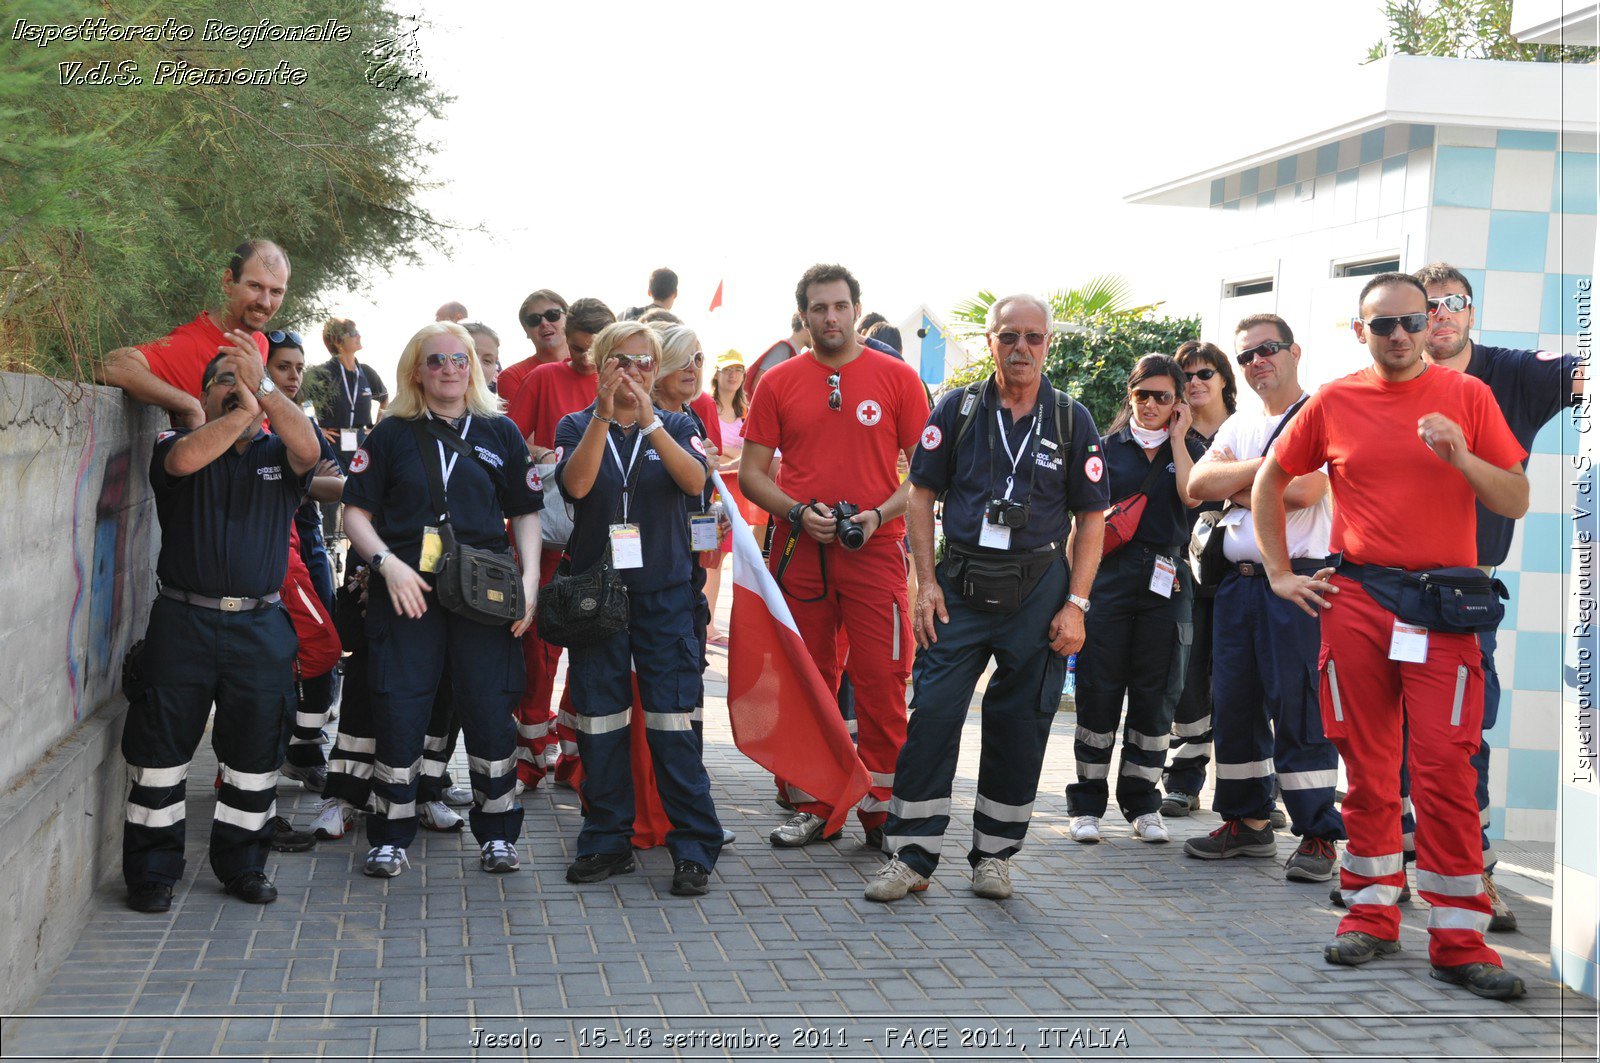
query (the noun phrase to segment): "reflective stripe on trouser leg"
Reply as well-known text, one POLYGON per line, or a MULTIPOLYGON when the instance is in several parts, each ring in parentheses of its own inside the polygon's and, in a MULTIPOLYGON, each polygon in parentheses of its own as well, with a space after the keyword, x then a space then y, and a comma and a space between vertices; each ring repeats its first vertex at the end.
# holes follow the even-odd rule
POLYGON ((629 728, 634 724, 630 631, 627 627, 601 642, 569 648, 567 687, 574 705, 570 716, 563 710, 558 726, 573 736, 573 746, 583 765, 583 823, 576 846, 578 856, 628 852, 631 848, 634 814, 634 797, 629 728))
POLYGON ((1198 796, 1205 784, 1207 767, 1212 758, 1212 719, 1214 712, 1212 684, 1214 598, 1197 596, 1192 602, 1192 618, 1194 637, 1182 693, 1175 709, 1171 743, 1168 752, 1164 786, 1168 793, 1176 791, 1198 796))
POLYGON ((848 554, 840 566, 840 582, 836 585, 841 621, 850 645, 848 667, 854 691, 858 756, 871 775, 871 791, 859 802, 857 816, 864 830, 884 824, 896 774, 896 762, 907 735, 906 686, 910 676, 914 645, 911 636, 904 555, 899 541, 885 539, 854 552, 835 548, 829 559, 831 569, 839 555, 848 554))
MULTIPOLYGON (((515 714, 518 736, 518 778, 529 788, 536 786, 546 773, 544 756, 548 747, 558 741, 554 724, 553 693, 562 647, 544 642, 533 627, 520 639, 520 651, 523 655, 527 684, 516 705, 515 714)), ((539 584, 541 588, 551 581, 559 563, 561 549, 541 550, 539 584)))
POLYGON ((1250 585, 1268 582, 1227 573, 1215 598, 1213 691, 1215 708, 1213 723, 1216 784, 1213 809, 1226 819, 1267 819, 1273 807, 1273 733, 1262 670, 1273 668, 1262 648, 1262 629, 1268 621, 1260 612, 1261 603, 1250 585))
POLYGON ((326 762, 323 747, 324 735, 322 730, 328 723, 333 693, 334 673, 330 671, 321 675, 303 679, 297 683, 297 705, 286 761, 300 767, 323 767, 326 762))
POLYGON ((671 826, 664 841, 674 860, 690 860, 714 869, 722 843, 722 828, 716 812, 694 722, 696 704, 702 699, 701 644, 693 628, 695 591, 686 584, 651 593, 635 593, 630 596, 630 635, 645 730, 661 805, 671 826))
MULTIPOLYGON (((447 788, 448 764, 453 752, 454 739, 459 726, 454 708, 456 697, 454 693, 454 670, 448 662, 434 699, 424 735, 416 789, 416 800, 418 805, 443 800, 447 788)), ((502 672, 491 662, 492 675, 499 676, 502 672)), ((491 697, 498 699, 501 693, 497 688, 491 697)))
POLYGON ((1144 590, 1143 601, 1134 618, 1134 643, 1139 647, 1130 676, 1127 711, 1116 786, 1116 802, 1127 821, 1159 809, 1160 795, 1156 785, 1160 780, 1177 701, 1182 690, 1193 635, 1190 610, 1193 593, 1191 569, 1179 559, 1178 586, 1170 600, 1144 590))
POLYGON ((1338 753, 1324 735, 1317 700, 1317 657, 1320 644, 1320 623, 1293 604, 1273 594, 1267 580, 1254 579, 1261 587, 1252 589, 1269 624, 1262 632, 1260 655, 1265 695, 1275 733, 1271 752, 1276 768, 1278 784, 1294 835, 1334 840, 1344 837, 1343 820, 1335 805, 1338 753))
POLYGON ((364 637, 344 659, 344 678, 337 735, 328 760, 328 773, 323 798, 337 798, 357 809, 369 809, 372 777, 376 748, 370 682, 369 648, 364 637))
MULTIPOLYGON (((507 627, 486 627, 454 613, 444 613, 449 662, 448 677, 452 718, 461 728, 475 803, 468 816, 471 832, 480 846, 491 840, 516 842, 520 836, 524 810, 513 793, 516 779, 516 726, 514 709, 526 683, 522 649, 507 627)), ((424 737, 424 747, 443 744, 434 734, 424 737)))
POLYGON ((411 846, 417 831, 416 810, 425 740, 446 672, 448 631, 446 618, 452 615, 432 601, 422 617, 412 618, 395 614, 385 591, 368 602, 367 619, 369 642, 369 676, 376 743, 371 798, 372 813, 365 822, 368 845, 411 846))

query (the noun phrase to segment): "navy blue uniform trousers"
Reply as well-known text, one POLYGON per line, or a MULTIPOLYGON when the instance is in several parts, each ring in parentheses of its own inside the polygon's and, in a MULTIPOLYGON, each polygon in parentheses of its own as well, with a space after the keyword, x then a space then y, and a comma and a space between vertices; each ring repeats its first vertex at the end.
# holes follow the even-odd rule
MULTIPOLYGON (((1227 573, 1215 599, 1214 672, 1216 788, 1213 809, 1225 818, 1268 819, 1274 802, 1274 774, 1281 790, 1294 835, 1333 840, 1344 838, 1343 821, 1334 806, 1338 753, 1323 733, 1318 692, 1319 620, 1272 592, 1268 578, 1227 573)), ((1295 565, 1315 572, 1317 562, 1295 565)))
POLYGON ((1086 627, 1086 642, 1077 659, 1076 686, 1077 731, 1074 746, 1078 780, 1065 788, 1070 815, 1104 816, 1108 801, 1110 764, 1126 696, 1127 714, 1116 790, 1118 807, 1128 820, 1159 810, 1160 796, 1155 784, 1161 779, 1177 702, 1181 695, 1193 637, 1191 607, 1194 595, 1192 574, 1181 549, 1161 550, 1134 542, 1104 560, 1096 576, 1086 627), (1148 589, 1157 555, 1175 561, 1176 579, 1169 598, 1148 589))
POLYGON ((1064 684, 1067 660, 1049 649, 1049 624, 1066 600, 1069 576, 1065 559, 1057 559, 1015 613, 982 612, 969 607, 946 575, 938 574, 950 621, 936 626, 937 642, 917 652, 913 670, 913 693, 906 740, 897 758, 894 787, 885 824, 885 846, 921 875, 932 876, 950 819, 952 790, 961 735, 974 689, 992 655, 997 666, 984 695, 981 720, 982 736, 972 839, 967 861, 974 867, 987 857, 1011 858, 1023 845, 1031 817, 1045 750, 1064 684))
POLYGON ((1205 786, 1207 768, 1212 758, 1214 704, 1212 694, 1214 590, 1197 594, 1192 603, 1193 640, 1182 693, 1175 710, 1172 737, 1178 744, 1170 748, 1164 783, 1167 794, 1178 792, 1197 797, 1205 786))
POLYGON ((298 643, 288 611, 277 605, 251 612, 226 613, 159 597, 153 604, 144 643, 142 671, 147 681, 143 690, 129 691, 129 709, 121 745, 131 778, 123 838, 123 871, 129 887, 149 880, 176 884, 184 872, 186 774, 215 702, 212 740, 221 775, 209 846, 210 867, 225 885, 246 871, 262 871, 267 854, 278 767, 283 759, 296 703, 293 668, 298 643))
POLYGON ((722 830, 715 811, 694 718, 702 696, 702 643, 696 634, 696 592, 687 582, 655 592, 629 592, 629 626, 601 643, 570 647, 569 670, 580 759, 584 766, 585 817, 577 845, 579 856, 630 851, 635 811, 629 727, 644 724, 660 797, 671 826, 665 842, 675 860, 691 860, 713 869, 722 843, 722 830), (633 719, 633 677, 636 673, 644 720, 633 719))

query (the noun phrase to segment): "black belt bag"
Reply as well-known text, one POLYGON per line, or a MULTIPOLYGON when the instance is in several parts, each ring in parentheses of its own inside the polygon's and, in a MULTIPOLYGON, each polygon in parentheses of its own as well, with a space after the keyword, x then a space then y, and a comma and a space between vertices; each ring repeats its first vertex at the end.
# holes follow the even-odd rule
POLYGON ((948 556, 943 564, 944 571, 968 606, 982 612, 1008 613, 1017 611, 1060 555, 1055 546, 1039 552, 1022 555, 994 555, 969 553, 947 545, 948 556))
POLYGON ((1505 614, 1504 600, 1510 597, 1504 583, 1474 567, 1456 567, 1413 572, 1397 568, 1341 563, 1338 572, 1357 580, 1374 600, 1403 622, 1443 633, 1474 633, 1496 629, 1505 614))

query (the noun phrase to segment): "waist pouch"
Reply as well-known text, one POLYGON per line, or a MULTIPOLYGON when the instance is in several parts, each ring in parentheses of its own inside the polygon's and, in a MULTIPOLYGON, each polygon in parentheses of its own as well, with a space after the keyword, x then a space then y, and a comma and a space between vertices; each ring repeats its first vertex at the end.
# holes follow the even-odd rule
POLYGON ((944 569, 967 605, 978 611, 1003 613, 1016 612, 1060 555, 1055 549, 1029 555, 987 555, 964 553, 950 546, 944 569))
POLYGON ((606 560, 575 576, 570 574, 570 560, 563 558, 553 579, 540 593, 537 606, 537 625, 539 636, 545 642, 561 646, 588 645, 603 641, 625 628, 629 618, 629 594, 620 576, 606 560))
POLYGON ((508 554, 466 546, 458 542, 450 524, 445 523, 440 526, 442 553, 439 569, 433 576, 440 604, 447 610, 482 624, 497 626, 520 620, 525 610, 520 571, 514 559, 508 554))
POLYGON ((1337 571, 1358 581, 1375 601, 1404 622, 1444 633, 1474 633, 1497 628, 1505 613, 1504 600, 1510 596, 1502 582, 1474 567, 1455 567, 1414 572, 1397 568, 1341 563, 1337 571))

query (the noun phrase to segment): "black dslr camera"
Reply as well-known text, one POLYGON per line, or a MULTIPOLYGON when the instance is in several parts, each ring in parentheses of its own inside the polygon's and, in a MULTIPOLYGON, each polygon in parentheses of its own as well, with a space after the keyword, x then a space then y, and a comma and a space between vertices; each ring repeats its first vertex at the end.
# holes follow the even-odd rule
POLYGON ((845 549, 858 550, 863 546, 866 540, 866 531, 852 519, 861 513, 860 507, 848 502, 840 501, 833 508, 833 513, 836 523, 836 532, 838 540, 845 549))
POLYGON ((1014 530, 1026 528, 1029 518, 1029 508, 1026 504, 1006 499, 993 499, 988 505, 986 512, 986 521, 992 525, 1005 527, 1014 530))

